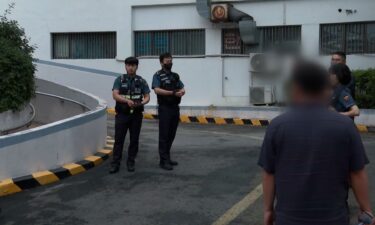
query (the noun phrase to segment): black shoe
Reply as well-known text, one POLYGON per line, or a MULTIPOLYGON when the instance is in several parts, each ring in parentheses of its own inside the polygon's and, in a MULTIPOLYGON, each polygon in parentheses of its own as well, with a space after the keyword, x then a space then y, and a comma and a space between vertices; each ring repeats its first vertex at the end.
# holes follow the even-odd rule
POLYGON ((173 166, 171 164, 167 163, 161 163, 159 164, 160 168, 161 168, 165 170, 169 170, 167 171, 173 170, 173 166))
POLYGON ((178 164, 178 162, 177 161, 173 161, 171 160, 170 159, 169 164, 173 166, 177 166, 178 164))
POLYGON ((111 174, 113 174, 119 172, 120 168, 120 166, 118 165, 111 165, 109 172, 111 174))
POLYGON ((135 170, 135 163, 130 161, 129 162, 128 160, 127 165, 128 172, 134 172, 135 170))

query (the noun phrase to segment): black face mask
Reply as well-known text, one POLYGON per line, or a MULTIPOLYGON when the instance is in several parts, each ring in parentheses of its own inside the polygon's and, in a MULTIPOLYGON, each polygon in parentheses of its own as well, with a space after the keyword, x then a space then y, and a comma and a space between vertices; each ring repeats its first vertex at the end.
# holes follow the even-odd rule
POLYGON ((169 70, 171 70, 173 65, 173 63, 168 63, 170 64, 165 64, 163 65, 164 69, 169 70))

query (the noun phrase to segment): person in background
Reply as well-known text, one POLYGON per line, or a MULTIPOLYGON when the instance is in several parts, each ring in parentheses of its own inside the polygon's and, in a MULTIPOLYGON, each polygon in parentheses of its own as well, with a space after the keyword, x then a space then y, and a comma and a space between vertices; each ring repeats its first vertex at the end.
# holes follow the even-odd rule
MULTIPOLYGON (((291 98, 293 105, 289 111, 279 116, 272 121, 267 129, 263 143, 258 163, 263 169, 264 225, 349 225, 350 217, 348 203, 349 184, 351 185, 361 211, 372 217, 369 194, 368 179, 365 167, 369 162, 359 133, 352 120, 348 117, 332 111, 328 107, 330 100, 330 90, 329 75, 325 68, 310 62, 298 63, 292 74, 291 98)), ((375 225, 374 219, 371 225, 375 225)))
MULTIPOLYGON (((340 64, 345 64, 346 66, 346 54, 345 52, 337 51, 339 52, 334 52, 331 57, 331 65, 340 64)), ((355 83, 355 78, 350 72, 350 82, 346 85, 349 90, 350 90, 351 95, 355 100, 355 89, 356 81, 355 83)))
POLYGON ((334 64, 329 69, 331 84, 333 88, 333 93, 331 105, 336 111, 342 114, 350 117, 353 119, 361 113, 353 98, 350 91, 346 86, 350 83, 351 77, 351 73, 349 67, 344 64, 334 64))

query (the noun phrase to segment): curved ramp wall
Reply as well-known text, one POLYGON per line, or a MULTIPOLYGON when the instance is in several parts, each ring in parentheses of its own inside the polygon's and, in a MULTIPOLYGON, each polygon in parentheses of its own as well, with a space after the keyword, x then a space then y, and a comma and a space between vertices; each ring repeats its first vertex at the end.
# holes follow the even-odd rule
POLYGON ((36 111, 36 116, 35 121, 46 125, 16 133, 10 135, 0 136, 0 180, 28 175, 35 172, 57 168, 65 164, 81 160, 87 156, 91 155, 101 149, 105 144, 107 134, 106 121, 107 123, 106 105, 104 101, 87 93, 74 89, 59 85, 55 83, 39 79, 36 79, 36 96, 32 101, 36 111))

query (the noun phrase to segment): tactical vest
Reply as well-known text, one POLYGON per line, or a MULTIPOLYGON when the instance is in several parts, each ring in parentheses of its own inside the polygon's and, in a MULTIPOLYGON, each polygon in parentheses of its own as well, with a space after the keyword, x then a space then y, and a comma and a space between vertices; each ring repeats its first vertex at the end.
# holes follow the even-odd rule
MULTIPOLYGON (((133 101, 140 104, 143 100, 142 87, 142 82, 143 82, 141 77, 137 75, 133 78, 128 75, 124 74, 121 78, 121 86, 119 92, 119 94, 125 97, 125 98, 133 101)), ((133 109, 129 107, 130 106, 126 103, 118 102, 116 100, 116 104, 115 109, 117 113, 129 114, 136 113, 141 113, 144 111, 144 107, 142 106, 137 107, 133 109)))
MULTIPOLYGON (((170 72, 172 73, 166 73, 165 71, 161 70, 157 72, 157 76, 159 76, 160 82, 160 88, 166 90, 171 91, 175 91, 179 89, 178 85, 180 81, 179 75, 176 73, 170 72)), ((181 101, 181 97, 173 96, 171 96, 157 95, 158 103, 160 105, 179 105, 181 101)))

